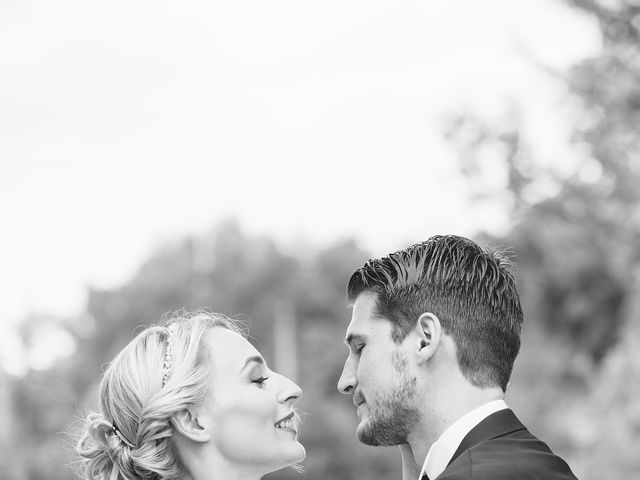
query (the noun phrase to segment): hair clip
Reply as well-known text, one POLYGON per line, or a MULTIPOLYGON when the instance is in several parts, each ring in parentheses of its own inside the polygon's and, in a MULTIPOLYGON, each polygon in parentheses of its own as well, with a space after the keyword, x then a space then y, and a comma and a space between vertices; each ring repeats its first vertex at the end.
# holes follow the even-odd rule
POLYGON ((132 443, 128 441, 124 435, 120 431, 115 424, 116 423, 112 423, 112 427, 113 431, 121 440, 122 441, 131 448, 135 448, 135 447, 132 443))
POLYGON ((173 344, 174 334, 177 329, 177 323, 173 323, 167 327, 167 331, 168 329, 167 338, 167 345, 164 360, 163 367, 162 388, 166 385, 171 373, 173 360, 173 344))

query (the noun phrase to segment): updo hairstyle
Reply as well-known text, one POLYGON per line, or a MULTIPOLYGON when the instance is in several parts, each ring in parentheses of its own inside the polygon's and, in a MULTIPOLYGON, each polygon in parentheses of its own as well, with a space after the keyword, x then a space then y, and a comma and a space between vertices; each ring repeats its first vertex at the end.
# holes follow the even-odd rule
POLYGON ((180 478, 183 474, 180 461, 171 439, 173 430, 170 420, 172 416, 190 406, 202 404, 206 397, 209 355, 202 341, 206 331, 214 327, 223 327, 241 334, 236 324, 224 315, 199 312, 192 313, 178 312, 161 325, 148 327, 134 338, 115 358, 106 369, 99 388, 100 412, 90 412, 82 426, 76 450, 80 457, 78 464, 80 477, 86 480, 172 480, 180 478))

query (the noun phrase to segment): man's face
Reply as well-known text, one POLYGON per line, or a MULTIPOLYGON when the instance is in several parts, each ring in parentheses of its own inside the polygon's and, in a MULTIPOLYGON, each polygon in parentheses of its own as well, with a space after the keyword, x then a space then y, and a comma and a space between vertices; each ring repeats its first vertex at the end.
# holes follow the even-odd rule
POLYGON ((349 351, 338 385, 339 391, 344 394, 352 395, 360 421, 357 430, 358 439, 365 444, 377 446, 390 446, 406 443, 409 432, 418 423, 418 413, 414 403, 416 379, 411 373, 414 367, 409 360, 408 351, 408 338, 400 344, 395 344, 391 337, 392 327, 391 321, 374 315, 377 294, 370 292, 362 292, 355 301, 351 321, 347 329, 346 340, 349 351))

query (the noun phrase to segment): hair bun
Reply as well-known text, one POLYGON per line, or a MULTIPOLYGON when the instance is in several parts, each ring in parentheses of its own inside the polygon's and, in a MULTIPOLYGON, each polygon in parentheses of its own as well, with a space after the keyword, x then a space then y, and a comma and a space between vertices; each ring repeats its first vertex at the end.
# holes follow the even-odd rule
POLYGON ((100 412, 87 415, 77 434, 76 452, 80 458, 77 463, 80 477, 86 480, 173 480, 185 477, 171 438, 173 431, 170 420, 173 415, 193 405, 201 405, 207 395, 209 370, 208 351, 202 340, 207 330, 217 327, 238 331, 234 323, 223 315, 203 312, 177 312, 174 317, 166 320, 166 326, 151 326, 139 333, 110 363, 103 375, 99 388, 100 412))
POLYGON ((113 432, 113 426, 102 414, 92 413, 87 416, 87 432, 89 437, 98 445, 102 445, 106 448, 109 448, 109 438, 113 432))
POLYGON ((113 424, 101 414, 92 412, 87 416, 83 431, 76 449, 81 458, 79 466, 82 471, 78 473, 81 477, 89 480, 107 478, 118 479, 122 478, 127 479, 134 478, 126 472, 131 469, 131 452, 126 443, 116 434, 113 424))

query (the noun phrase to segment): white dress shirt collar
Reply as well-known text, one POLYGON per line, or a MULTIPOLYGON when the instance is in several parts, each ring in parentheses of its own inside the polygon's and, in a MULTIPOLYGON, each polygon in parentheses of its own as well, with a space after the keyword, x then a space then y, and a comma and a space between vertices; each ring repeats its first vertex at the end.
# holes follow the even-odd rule
POLYGON ((419 479, 426 473, 430 480, 435 480, 437 476, 441 474, 447 466, 459 446, 466 435, 483 420, 490 415, 500 410, 508 408, 504 400, 496 400, 485 404, 471 411, 459 419, 446 429, 432 446, 429 450, 421 471, 419 479))

